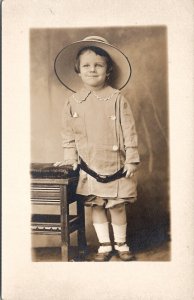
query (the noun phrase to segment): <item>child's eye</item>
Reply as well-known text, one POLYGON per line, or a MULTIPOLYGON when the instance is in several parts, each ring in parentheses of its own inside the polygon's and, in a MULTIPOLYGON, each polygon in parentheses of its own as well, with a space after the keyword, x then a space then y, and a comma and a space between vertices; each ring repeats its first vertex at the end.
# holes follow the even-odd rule
POLYGON ((99 63, 95 65, 98 67, 104 67, 104 65, 103 64, 99 64, 99 63))

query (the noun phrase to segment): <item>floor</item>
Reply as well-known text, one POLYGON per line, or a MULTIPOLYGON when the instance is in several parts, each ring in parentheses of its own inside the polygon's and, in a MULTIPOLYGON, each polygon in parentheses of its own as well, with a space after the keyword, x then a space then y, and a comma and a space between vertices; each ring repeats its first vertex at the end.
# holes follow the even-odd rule
MULTIPOLYGON (((140 251, 135 253, 136 261, 170 261, 170 243, 171 242, 167 241, 151 249, 143 250, 145 251, 140 251)), ((53 262, 57 262, 61 261, 61 253, 60 248, 37 248, 32 250, 32 261, 37 262, 47 262, 51 261, 53 262)), ((70 262, 83 261, 90 262, 94 261, 95 254, 96 252, 96 248, 94 247, 88 247, 88 253, 85 258, 86 259, 81 258, 81 259, 77 256, 76 249, 75 245, 71 250, 71 255, 70 262)), ((115 253, 114 253, 110 260, 111 261, 120 261, 120 260, 115 253)))

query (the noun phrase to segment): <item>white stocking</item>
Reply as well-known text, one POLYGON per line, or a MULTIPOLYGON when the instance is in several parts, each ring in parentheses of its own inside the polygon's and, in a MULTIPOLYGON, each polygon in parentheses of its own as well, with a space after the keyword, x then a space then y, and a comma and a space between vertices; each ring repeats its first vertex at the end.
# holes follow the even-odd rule
MULTIPOLYGON (((107 222, 103 223, 94 223, 93 225, 95 229, 98 239, 99 243, 110 243, 109 228, 109 223, 107 222)), ((99 253, 108 252, 112 251, 112 247, 111 245, 109 246, 100 246, 98 250, 99 253)))
POLYGON ((114 239, 115 243, 125 243, 125 244, 121 246, 115 245, 115 250, 124 251, 129 251, 129 248, 126 243, 126 234, 127 224, 120 225, 112 224, 114 236, 114 239))

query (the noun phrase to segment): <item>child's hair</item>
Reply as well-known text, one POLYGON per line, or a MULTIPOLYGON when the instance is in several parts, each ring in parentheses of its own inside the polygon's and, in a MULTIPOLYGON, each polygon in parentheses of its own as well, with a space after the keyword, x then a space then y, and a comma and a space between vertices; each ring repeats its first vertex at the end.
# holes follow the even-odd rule
POLYGON ((107 73, 109 76, 110 78, 111 73, 113 70, 113 62, 111 58, 107 52, 101 48, 93 46, 88 46, 79 50, 79 52, 78 52, 75 60, 75 64, 74 68, 76 73, 80 73, 80 56, 84 53, 88 51, 92 51, 97 55, 104 57, 106 59, 107 67, 107 73))

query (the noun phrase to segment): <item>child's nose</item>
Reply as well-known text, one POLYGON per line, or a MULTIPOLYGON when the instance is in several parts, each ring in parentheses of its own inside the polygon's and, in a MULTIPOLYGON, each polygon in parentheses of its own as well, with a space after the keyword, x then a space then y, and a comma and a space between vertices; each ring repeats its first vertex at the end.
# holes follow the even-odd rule
POLYGON ((93 72, 94 72, 96 68, 95 69, 95 65, 91 65, 90 67, 90 71, 93 72))

